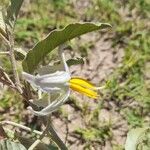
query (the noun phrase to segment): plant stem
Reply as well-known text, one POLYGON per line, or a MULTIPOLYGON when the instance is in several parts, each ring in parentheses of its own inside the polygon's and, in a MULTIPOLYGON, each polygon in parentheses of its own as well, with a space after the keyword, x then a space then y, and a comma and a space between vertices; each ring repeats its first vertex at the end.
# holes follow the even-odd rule
POLYGON ((9 42, 10 42, 9 46, 10 58, 12 66, 14 76, 15 84, 19 92, 22 93, 22 90, 20 86, 20 81, 19 76, 17 70, 17 66, 14 54, 14 39, 11 33, 10 32, 9 38, 9 42))
POLYGON ((68 149, 61 139, 59 137, 53 128, 50 121, 50 116, 45 116, 47 117, 43 118, 44 124, 46 121, 46 128, 40 136, 40 138, 35 141, 29 148, 29 150, 33 150, 40 142, 45 135, 46 135, 50 138, 51 138, 53 142, 55 142, 56 145, 62 150, 68 150, 68 149))
POLYGON ((9 55, 9 52, 0 52, 0 55, 9 55))
POLYGON ((28 149, 29 150, 33 150, 41 141, 47 133, 48 129, 48 125, 45 130, 44 130, 40 136, 40 138, 35 141, 28 149))
POLYGON ((34 150, 32 149, 36 148, 37 145, 41 142, 40 139, 38 139, 27 149, 30 150, 34 150))
POLYGON ((48 131, 47 135, 54 141, 61 150, 68 150, 68 149, 61 139, 59 137, 56 132, 52 126, 50 122, 50 118, 48 115, 47 118, 48 122, 47 120, 48 131))

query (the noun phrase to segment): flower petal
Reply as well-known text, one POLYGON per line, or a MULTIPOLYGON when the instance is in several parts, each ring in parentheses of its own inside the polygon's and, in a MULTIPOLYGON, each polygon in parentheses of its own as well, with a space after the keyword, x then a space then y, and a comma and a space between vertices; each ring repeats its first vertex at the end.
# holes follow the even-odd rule
POLYGON ((28 100, 35 105, 37 105, 39 107, 46 107, 48 104, 48 100, 46 99, 42 99, 36 100, 30 99, 32 100, 28 100))
POLYGON ((25 72, 23 72, 23 75, 25 79, 36 87, 42 90, 43 91, 48 92, 46 93, 56 92, 60 91, 64 86, 68 86, 67 83, 70 79, 71 78, 69 73, 68 73, 64 71, 57 71, 57 72, 50 74, 48 74, 40 76, 39 75, 35 76, 34 76, 25 72))
POLYGON ((37 85, 41 85, 41 84, 46 85, 49 84, 47 85, 52 84, 54 84, 52 83, 57 84, 63 84, 69 81, 71 77, 70 78, 70 74, 64 71, 57 71, 57 72, 50 74, 48 74, 40 76, 36 76, 35 78, 35 82, 37 85))
POLYGON ((37 105, 39 107, 45 107, 49 105, 51 101, 52 102, 55 101, 60 95, 60 93, 56 93, 58 92, 54 93, 50 93, 50 95, 46 98, 47 97, 36 100, 32 100, 34 99, 28 100, 35 105, 37 105))
POLYGON ((32 75, 25 72, 22 73, 22 74, 25 79, 29 82, 33 84, 34 84, 35 80, 35 76, 32 75))
POLYGON ((31 108, 33 107, 28 107, 28 109, 32 111, 35 115, 40 116, 48 115, 49 114, 56 110, 62 105, 66 102, 70 94, 70 91, 68 87, 67 90, 63 91, 63 92, 56 100, 51 103, 46 107, 44 108, 40 111, 35 111, 31 108))

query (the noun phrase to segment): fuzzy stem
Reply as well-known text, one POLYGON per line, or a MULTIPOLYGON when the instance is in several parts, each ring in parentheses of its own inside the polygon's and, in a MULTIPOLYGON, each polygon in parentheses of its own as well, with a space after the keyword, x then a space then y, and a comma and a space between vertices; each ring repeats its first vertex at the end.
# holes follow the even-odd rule
POLYGON ((9 45, 10 59, 12 66, 13 72, 15 83, 16 86, 19 92, 22 93, 22 90, 20 86, 20 81, 19 76, 17 70, 17 66, 14 54, 14 39, 12 35, 11 34, 10 32, 9 39, 10 44, 9 45))

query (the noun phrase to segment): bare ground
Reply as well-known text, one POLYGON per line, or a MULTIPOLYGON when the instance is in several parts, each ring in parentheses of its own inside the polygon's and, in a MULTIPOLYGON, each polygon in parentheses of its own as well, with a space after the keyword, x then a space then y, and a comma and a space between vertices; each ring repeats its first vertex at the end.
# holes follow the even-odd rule
MULTIPOLYGON (((119 66, 123 56, 123 50, 121 49, 115 49, 111 47, 112 43, 111 40, 110 35, 106 34, 94 34, 94 33, 82 37, 80 40, 84 43, 81 44, 87 43, 92 41, 94 43, 94 47, 91 48, 88 52, 88 57, 83 65, 79 65, 71 67, 70 69, 72 73, 72 76, 76 76, 83 77, 91 81, 97 85, 98 85, 102 86, 105 81, 108 77, 113 71, 113 70, 119 66), (99 83, 96 82, 99 81, 99 83)), ((76 150, 78 150, 83 149, 84 145, 81 140, 79 136, 75 136, 74 131, 78 128, 85 128, 86 126, 86 121, 88 118, 80 113, 80 111, 76 111, 75 108, 67 104, 63 106, 62 105, 62 110, 64 109, 68 115, 68 119, 67 121, 61 118, 62 117, 58 118, 54 116, 52 118, 54 126, 58 134, 62 137, 63 141, 67 140, 67 145, 69 145, 69 149, 76 150)), ((93 149, 100 150, 98 149, 107 150, 112 150, 112 144, 123 145, 124 145, 126 134, 128 129, 127 128, 127 122, 123 119, 121 114, 116 110, 118 110, 116 105, 113 101, 109 100, 111 101, 104 101, 104 108, 101 109, 99 114, 99 118, 96 122, 103 123, 112 121, 112 132, 113 136, 112 141, 105 141, 105 143, 103 146, 99 145, 98 144, 95 148, 94 146, 93 149), (108 107, 110 108, 108 111, 108 107)), ((96 108, 98 104, 101 99, 97 100, 99 101, 94 101, 86 97, 76 93, 72 92, 72 94, 76 96, 78 102, 83 108, 86 102, 87 105, 91 112, 96 108)), ((80 54, 75 54, 73 55, 77 56, 80 54)), ((69 52, 67 56, 71 57, 71 55, 69 56, 69 52)))

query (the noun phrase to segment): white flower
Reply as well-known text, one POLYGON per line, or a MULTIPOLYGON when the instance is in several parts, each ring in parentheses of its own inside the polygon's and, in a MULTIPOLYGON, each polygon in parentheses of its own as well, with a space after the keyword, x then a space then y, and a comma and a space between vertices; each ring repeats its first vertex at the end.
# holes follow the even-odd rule
POLYGON ((39 74, 35 76, 27 73, 25 72, 23 72, 23 77, 30 83, 40 90, 44 92, 46 92, 50 94, 51 98, 51 103, 46 102, 48 101, 40 100, 31 100, 34 104, 44 107, 42 110, 38 111, 33 110, 32 107, 29 107, 30 110, 36 115, 41 115, 39 116, 47 115, 59 108, 62 105, 66 102, 70 94, 70 88, 74 90, 84 94, 92 98, 97 99, 99 96, 96 90, 99 89, 92 84, 86 80, 76 77, 71 78, 71 74, 70 74, 68 66, 65 59, 64 53, 62 51, 61 56, 61 68, 60 65, 56 66, 46 66, 42 68, 39 70, 39 74))

